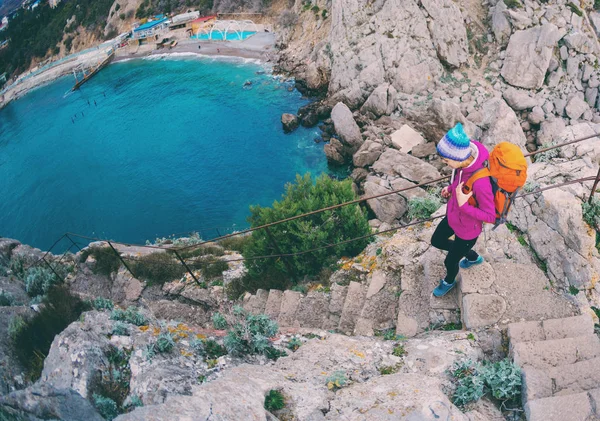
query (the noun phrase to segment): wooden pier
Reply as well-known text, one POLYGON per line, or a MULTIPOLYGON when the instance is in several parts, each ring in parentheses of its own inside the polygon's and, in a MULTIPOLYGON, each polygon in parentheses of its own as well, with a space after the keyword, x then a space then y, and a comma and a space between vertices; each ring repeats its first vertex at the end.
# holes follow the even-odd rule
POLYGON ((115 50, 111 49, 106 58, 98 63, 82 65, 72 71, 76 82, 71 91, 74 91, 80 88, 80 86, 86 82, 97 73, 104 67, 109 64, 115 55, 115 50), (79 71, 82 75, 82 79, 79 79, 78 76, 79 71))

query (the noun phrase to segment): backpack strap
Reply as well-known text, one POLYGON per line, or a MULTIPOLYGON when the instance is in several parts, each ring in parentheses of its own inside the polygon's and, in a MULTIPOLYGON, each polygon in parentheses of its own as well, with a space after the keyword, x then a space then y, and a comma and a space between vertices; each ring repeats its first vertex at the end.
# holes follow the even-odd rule
POLYGON ((485 167, 478 170, 474 173, 471 176, 464 185, 463 187, 465 191, 465 193, 472 191, 473 184, 478 180, 482 178, 488 177, 492 177, 491 176, 490 170, 486 167, 485 167))

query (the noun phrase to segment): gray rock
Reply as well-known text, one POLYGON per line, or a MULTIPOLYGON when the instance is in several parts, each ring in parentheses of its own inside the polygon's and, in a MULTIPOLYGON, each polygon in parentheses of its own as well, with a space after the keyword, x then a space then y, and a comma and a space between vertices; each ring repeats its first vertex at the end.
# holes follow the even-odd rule
POLYGON ((407 125, 403 125, 400 129, 391 134, 392 145, 402 153, 410 153, 413 149, 413 148, 426 142, 424 138, 416 131, 407 125))
POLYGON ((427 108, 417 108, 404 110, 406 117, 409 118, 415 129, 422 133, 428 141, 438 141, 444 134, 458 123, 462 123, 467 134, 472 138, 478 138, 481 132, 475 125, 464 117, 458 104, 450 100, 447 101, 439 99, 434 99, 427 108))
POLYGON ((552 24, 546 24, 541 26, 522 31, 516 31, 511 37, 506 52, 506 57, 501 72, 502 77, 511 85, 529 89, 534 89, 541 88, 548 68, 553 49, 559 38, 558 30, 556 26, 552 24))
POLYGON ((546 101, 542 107, 542 108, 546 114, 552 114, 554 110, 554 105, 550 100, 546 101))
POLYGON ((558 68, 560 64, 558 60, 554 57, 556 56, 552 56, 549 63, 548 72, 553 72, 558 68))
MULTIPOLYGON (((391 223, 403 216, 408 209, 406 199, 398 194, 391 194, 379 198, 367 200, 367 204, 369 207, 380 221, 391 223)), ((389 192, 391 191, 391 189, 381 185, 375 181, 370 181, 376 178, 368 178, 363 187, 366 197, 372 196, 389 192)))
POLYGON ((528 115, 528 120, 533 124, 537 125, 541 123, 545 119, 545 115, 543 110, 541 107, 537 106, 533 108, 533 110, 528 115))
POLYGON ((552 144, 554 141, 558 141, 566 126, 562 118, 552 118, 541 123, 541 127, 537 134, 537 143, 539 146, 552 144))
POLYGON ((538 101, 534 98, 530 97, 526 91, 521 90, 511 87, 510 87, 505 91, 503 93, 503 97, 511 108, 516 111, 520 111, 528 109, 531 109, 537 105, 538 105, 538 101))
POLYGON ((583 67, 583 71, 581 80, 584 82, 588 82, 594 70, 593 66, 589 65, 591 64, 586 63, 583 67))
POLYGON ((298 128, 299 124, 297 116, 288 113, 284 113, 281 117, 281 121, 283 128, 284 132, 289 133, 293 131, 298 128))
POLYGON ((587 88, 585 92, 585 100, 591 108, 596 106, 596 101, 598 94, 598 89, 596 88, 587 88))
POLYGON ((508 9, 505 3, 499 1, 496 5, 491 12, 491 16, 492 30, 497 41, 501 46, 507 46, 511 33, 511 26, 504 12, 508 9))
POLYGON ((324 146, 324 151, 327 159, 329 163, 336 165, 342 165, 346 163, 347 159, 347 154, 348 152, 344 146, 339 140, 335 138, 331 138, 330 142, 324 146))
POLYGON ((581 61, 580 57, 576 56, 572 56, 574 57, 568 57, 567 60, 567 74, 569 78, 573 79, 577 78, 579 71, 579 65, 581 61))
POLYGON ((397 108, 397 90, 391 85, 386 83, 381 85, 374 90, 363 105, 361 109, 361 113, 372 113, 375 117, 379 117, 383 115, 390 115, 397 108))
POLYGON ((421 3, 431 18, 428 25, 438 56, 443 63, 453 67, 459 67, 468 60, 468 45, 466 29, 464 23, 464 19, 457 4, 450 0, 422 0, 421 3))
POLYGON ((595 11, 589 11, 588 14, 590 20, 595 30, 597 36, 600 36, 600 13, 595 11))
POLYGON ((565 108, 565 111, 568 117, 575 120, 579 119, 583 114, 585 112, 589 109, 589 105, 582 99, 578 96, 573 96, 568 102, 565 108))
POLYGON ((594 53, 596 49, 594 42, 586 35, 580 31, 575 31, 570 33, 566 36, 563 39, 567 47, 576 51, 580 53, 585 54, 594 53))
POLYGON ((560 50, 560 58, 564 61, 565 59, 566 61, 569 56, 567 47, 563 45, 562 47, 561 45, 559 52, 560 50))
POLYGON ((347 334, 352 334, 357 320, 363 307, 366 294, 366 288, 361 284, 357 282, 350 282, 340 320, 339 330, 347 334))
POLYGON ((467 328, 472 329, 493 325, 502 317, 507 307, 506 301, 501 296, 493 294, 484 294, 474 293, 463 296, 462 316, 467 328))
POLYGON ((337 103, 331 113, 331 118, 337 134, 339 135, 341 142, 355 151, 359 148, 363 141, 360 130, 354 119, 351 111, 344 103, 337 103))
POLYGON ((504 141, 508 141, 519 146, 524 150, 527 141, 515 112, 500 98, 496 98, 490 100, 484 104, 482 109, 484 118, 482 122, 481 127, 487 130, 481 139, 484 144, 489 147, 493 147, 498 143, 504 141))
POLYGON ((265 314, 269 316, 272 320, 277 320, 279 316, 283 294, 283 291, 271 289, 269 292, 269 294, 265 308, 265 314))
POLYGON ((548 87, 553 88, 557 87, 559 84, 561 80, 564 75, 564 73, 561 67, 559 67, 556 71, 551 73, 548 77, 547 82, 548 87))
POLYGON ((24 390, 16 391, 8 395, 0 397, 0 416, 4 415, 8 416, 7 420, 42 420, 54 419, 64 421, 103 421, 103 419, 92 405, 78 393, 70 389, 59 389, 47 384, 41 383, 30 387, 24 390))
POLYGON ((556 98, 554 101, 555 110, 557 115, 561 117, 564 115, 565 108, 567 103, 567 101, 561 98, 556 98))
POLYGON ((440 177, 440 174, 435 167, 410 155, 402 153, 393 149, 387 149, 374 164, 372 168, 377 173, 389 175, 399 176, 408 180, 419 183, 432 180, 440 177))
POLYGON ((436 147, 435 143, 431 142, 427 142, 429 143, 419 144, 412 148, 411 153, 414 156, 418 158, 426 158, 437 153, 436 147))
POLYGON ((509 17, 513 27, 520 30, 524 29, 532 25, 532 21, 526 14, 518 12, 515 10, 509 10, 504 13, 509 17))
POLYGON ((355 167, 366 167, 372 165, 380 156, 383 149, 382 144, 371 140, 367 140, 353 156, 353 163, 355 167))

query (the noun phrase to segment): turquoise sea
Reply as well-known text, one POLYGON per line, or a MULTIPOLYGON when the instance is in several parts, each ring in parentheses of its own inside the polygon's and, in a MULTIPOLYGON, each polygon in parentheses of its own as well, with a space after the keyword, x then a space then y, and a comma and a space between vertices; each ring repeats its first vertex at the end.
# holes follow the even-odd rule
POLYGON ((249 204, 269 205, 283 193, 285 183, 308 171, 315 175, 328 171, 322 144, 315 144, 318 130, 301 128, 287 135, 282 132, 280 118, 283 112, 294 112, 308 101, 288 84, 269 75, 261 65, 240 60, 172 56, 115 63, 103 70, 77 92, 68 94, 74 78, 66 77, 34 91, 0 110, 0 236, 15 238, 24 243, 46 250, 62 233, 71 232, 119 241, 141 243, 156 238, 195 231, 207 238, 246 227, 249 204))

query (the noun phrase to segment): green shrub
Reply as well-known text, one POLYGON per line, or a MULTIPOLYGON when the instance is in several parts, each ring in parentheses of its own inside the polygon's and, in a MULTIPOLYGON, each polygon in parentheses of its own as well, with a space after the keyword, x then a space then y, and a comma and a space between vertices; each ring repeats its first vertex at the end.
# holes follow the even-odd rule
POLYGON ((203 341, 199 339, 195 338, 190 343, 190 347, 195 354, 202 357, 206 355, 205 345, 203 341))
POLYGON ((224 316, 218 312, 217 312, 213 314, 212 319, 213 324, 214 328, 219 330, 223 330, 227 329, 228 325, 228 324, 224 316))
POLYGON ((108 420, 112 420, 118 416, 119 414, 116 402, 113 400, 97 394, 93 394, 93 402, 98 412, 104 419, 108 420))
POLYGON ((181 278, 186 272, 185 268, 171 253, 165 252, 155 252, 137 259, 130 265, 131 269, 137 278, 145 280, 151 285, 157 284, 160 285, 181 278))
POLYGON ((143 407, 143 403, 140 397, 136 395, 132 395, 127 398, 124 403, 124 408, 133 410, 133 408, 139 407, 143 407))
POLYGON ((246 313, 243 309, 236 307, 233 312, 237 319, 227 334, 224 340, 224 344, 228 352, 235 355, 258 354, 264 354, 266 350, 270 345, 269 338, 273 337, 278 331, 278 325, 267 316, 263 314, 257 315, 246 313))
MULTIPOLYGON (((556 148, 543 152, 541 152, 535 155, 535 162, 549 162, 554 158, 558 157, 560 153, 560 148, 556 148)), ((556 144, 553 142, 549 143, 546 143, 541 146, 541 149, 543 149, 554 146, 556 144)))
POLYGON ((300 285, 295 285, 290 289, 293 291, 299 292, 303 294, 307 294, 308 292, 308 286, 303 284, 298 284, 300 285))
POLYGON ((290 340, 287 344, 287 348, 293 351, 295 351, 302 345, 302 341, 298 338, 295 338, 295 337, 291 339, 290 340))
POLYGON ((0 293, 0 307, 5 306, 10 306, 14 305, 15 301, 14 297, 11 293, 1 290, 0 293))
POLYGON ((22 364, 28 370, 30 377, 34 380, 38 378, 43 367, 43 361, 49 350, 54 337, 61 332, 71 323, 79 319, 81 313, 89 308, 83 301, 70 293, 68 289, 61 285, 51 288, 43 300, 43 305, 38 313, 31 318, 23 322, 17 322, 13 331, 13 345, 22 364))
POLYGON ((242 253, 246 245, 251 239, 251 235, 247 234, 243 234, 235 236, 230 237, 217 241, 225 250, 229 250, 236 251, 242 253))
POLYGON ((594 0, 594 6, 593 6, 595 10, 600 10, 600 0, 594 0))
POLYGON ((114 304, 112 300, 101 297, 98 297, 91 302, 91 306, 95 309, 100 311, 105 309, 108 310, 113 310, 114 306, 114 304))
POLYGON ((106 353, 106 359, 108 364, 100 366, 98 371, 92 380, 90 388, 90 392, 94 395, 100 396, 114 402, 114 407, 111 403, 106 403, 107 408, 113 408, 117 415, 125 411, 125 402, 129 393, 131 374, 129 363, 131 350, 123 350, 111 345, 106 353))
POLYGON ((283 395, 279 390, 271 389, 265 397, 264 408, 269 411, 275 411, 283 409, 285 405, 285 400, 283 395))
MULTIPOLYGON (((363 250, 370 240, 366 239, 291 257, 279 259, 253 259, 259 256, 296 252, 313 248, 317 245, 335 244, 345 240, 370 234, 370 229, 366 213, 359 205, 351 205, 274 226, 269 228, 270 238, 266 230, 254 231, 243 252, 248 270, 248 276, 256 281, 255 286, 267 289, 277 285, 281 288, 291 281, 298 280, 305 276, 314 277, 325 267, 332 265, 343 256, 355 256, 363 250)), ((251 206, 251 215, 248 220, 253 228, 258 226, 355 199, 351 180, 336 181, 325 175, 320 176, 314 183, 309 173, 302 177, 298 175, 295 183, 287 183, 285 192, 280 201, 275 201, 272 207, 251 206)))
POLYGON ((529 193, 534 191, 540 188, 541 187, 539 183, 533 180, 528 180, 523 187, 524 192, 529 193))
POLYGON ((227 349, 219 344, 215 340, 209 339, 204 342, 204 347, 207 358, 212 359, 216 359, 222 356, 227 354, 227 349))
POLYGON ((572 11, 572 12, 578 16, 582 17, 583 15, 583 13, 574 3, 570 2, 565 5, 572 11))
POLYGON ((147 324, 148 322, 147 318, 136 309, 135 307, 131 306, 126 310, 118 309, 114 309, 111 314, 111 320, 123 321, 138 326, 142 326, 147 324))
POLYGON ((159 353, 168 353, 172 351, 175 346, 175 342, 171 334, 167 332, 163 332, 158 336, 156 341, 154 345, 155 345, 155 351, 159 353))
POLYGON ((91 271, 95 274, 100 274, 106 276, 110 276, 113 272, 117 272, 121 265, 121 261, 119 257, 111 247, 91 246, 82 250, 80 254, 80 261, 81 263, 85 262, 90 255, 94 258, 95 262, 91 271))
POLYGON ((223 272, 229 269, 229 266, 227 262, 220 260, 214 260, 216 261, 211 261, 205 264, 202 264, 202 273, 206 279, 211 279, 222 276, 223 272))
POLYGON ((596 229, 600 229, 600 200, 594 196, 590 204, 588 201, 584 201, 582 204, 583 219, 587 224, 596 229))
POLYGON ((439 209, 442 205, 441 197, 439 195, 435 194, 428 193, 426 197, 413 197, 408 200, 408 218, 411 220, 418 220, 430 218, 433 213, 439 209))
POLYGON ((8 334, 10 338, 14 341, 16 338, 20 333, 26 326, 25 320, 21 316, 17 315, 17 316, 12 317, 9 323, 8 330, 8 334))
POLYGON ((180 256, 184 259, 206 256, 224 256, 224 251, 222 247, 213 245, 200 245, 199 247, 186 249, 179 252, 180 256))
POLYGON ((520 397, 522 381, 521 378, 521 369, 510 361, 507 359, 494 363, 484 362, 480 364, 469 360, 456 363, 450 373, 456 385, 455 391, 452 399, 454 404, 462 408, 469 403, 479 400, 484 394, 488 393, 495 398, 502 401, 513 401, 520 397))
POLYGON ((403 357, 405 354, 406 356, 406 351, 403 345, 399 344, 394 347, 392 354, 393 355, 397 357, 403 357))
POLYGON ((278 358, 287 356, 287 354, 284 350, 280 350, 272 346, 270 346, 265 349, 264 354, 265 356, 271 360, 272 360, 276 361, 278 358))
POLYGON ((335 371, 332 375, 327 377, 325 381, 328 389, 335 391, 340 389, 348 385, 348 379, 344 371, 335 371))
POLYGON ((124 322, 117 321, 114 325, 111 332, 112 335, 121 336, 129 336, 130 334, 129 329, 126 324, 122 323, 124 322))
POLYGON ((521 8, 523 7, 519 0, 504 0, 505 5, 510 9, 521 8))
POLYGON ((39 266, 28 268, 25 274, 25 287, 29 296, 34 297, 40 295, 45 295, 51 287, 61 281, 56 276, 50 269, 39 266))

